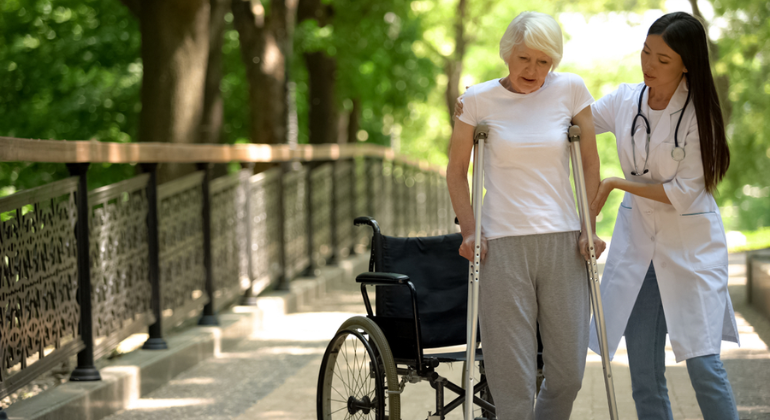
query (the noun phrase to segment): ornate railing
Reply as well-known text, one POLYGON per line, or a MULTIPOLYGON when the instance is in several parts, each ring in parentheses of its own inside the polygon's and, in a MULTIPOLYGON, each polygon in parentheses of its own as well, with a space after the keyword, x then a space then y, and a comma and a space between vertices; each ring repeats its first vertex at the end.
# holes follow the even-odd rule
POLYGON ((266 288, 284 289, 295 277, 312 275, 316 269, 367 248, 370 232, 352 227, 354 216, 374 215, 387 235, 414 236, 443 234, 454 230, 452 209, 441 169, 393 155, 391 150, 380 147, 350 145, 298 146, 239 145, 235 146, 144 144, 118 145, 93 142, 61 142, 0 138, 0 160, 66 162, 73 177, 0 198, 0 377, 0 399, 77 353, 79 362, 70 380, 97 380, 101 377, 92 363, 132 333, 150 331, 146 349, 166 349, 164 334, 171 328, 197 316, 201 324, 217 323, 215 312, 238 301, 247 304, 266 288), (137 162, 143 173, 127 180, 86 192, 88 162, 137 162), (155 181, 158 162, 199 162, 199 171, 159 186, 155 181), (211 164, 236 160, 248 164, 242 171, 213 179, 211 164), (255 175, 249 162, 275 162, 279 165, 255 175))
POLYGON ((0 399, 4 397, 57 365, 64 359, 85 348, 78 326, 80 321, 80 307, 77 302, 78 279, 77 242, 74 228, 78 221, 75 200, 79 180, 75 177, 12 195, 0 200, 0 213, 3 217, 0 227, 0 254, 2 258, 0 274, 0 380, 0 399))

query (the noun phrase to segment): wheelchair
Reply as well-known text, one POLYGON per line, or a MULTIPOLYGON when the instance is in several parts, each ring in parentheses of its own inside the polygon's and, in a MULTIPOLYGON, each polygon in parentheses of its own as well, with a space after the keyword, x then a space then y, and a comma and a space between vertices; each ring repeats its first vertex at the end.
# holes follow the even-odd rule
MULTIPOLYGON (((444 420, 446 415, 465 403, 465 390, 437 373, 436 368, 442 363, 463 362, 463 369, 474 368, 479 379, 473 390, 474 417, 478 420, 496 420, 494 402, 484 374, 483 347, 477 350, 474 363, 467 363, 465 351, 427 354, 424 350, 466 345, 466 335, 469 262, 457 253, 463 238, 459 233, 440 236, 401 238, 381 235, 378 223, 370 217, 357 217, 354 222, 356 226, 369 225, 373 230, 369 271, 358 275, 355 281, 360 284, 367 315, 350 318, 342 324, 326 349, 320 369, 317 392, 317 414, 319 420, 350 419, 401 420, 400 397, 408 383, 428 382, 435 391, 435 412, 428 414, 427 420, 444 420), (367 290, 368 286, 376 287, 375 314, 367 290), (446 390, 458 395, 445 405, 446 390)), ((542 371, 542 346, 538 346, 538 390, 542 371)))

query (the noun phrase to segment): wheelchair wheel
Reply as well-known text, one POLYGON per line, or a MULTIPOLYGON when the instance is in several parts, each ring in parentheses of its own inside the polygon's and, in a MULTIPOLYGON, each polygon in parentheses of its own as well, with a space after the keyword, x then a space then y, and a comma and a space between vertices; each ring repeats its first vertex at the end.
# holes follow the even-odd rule
POLYGON ((319 420, 365 419, 380 420, 400 420, 400 395, 396 393, 389 394, 388 391, 399 391, 398 377, 394 360, 385 336, 373 321, 365 317, 353 317, 344 322, 328 346, 324 355, 319 376, 317 395, 317 412, 319 420))
MULTIPOLYGON (((474 404, 473 411, 473 415, 474 419, 478 419, 493 420, 497 419, 495 413, 486 410, 474 404)), ((474 362, 474 377, 480 380, 485 379, 484 365, 483 361, 479 362, 474 362)), ((494 406, 494 402, 488 385, 478 393, 479 398, 490 403, 494 406)), ((467 361, 464 360, 462 370, 462 378, 464 378, 467 367, 467 361)), ((464 412, 467 402, 463 402, 463 412, 464 412)), ((462 384, 463 390, 465 387, 464 380, 462 384)))

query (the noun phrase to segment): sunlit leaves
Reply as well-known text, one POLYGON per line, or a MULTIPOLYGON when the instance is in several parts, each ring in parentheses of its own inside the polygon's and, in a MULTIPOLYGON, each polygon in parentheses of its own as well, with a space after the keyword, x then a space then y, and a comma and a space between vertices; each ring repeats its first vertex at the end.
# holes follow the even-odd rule
POLYGON ((729 76, 730 90, 728 95, 733 110, 728 130, 728 136, 731 152, 731 167, 724 182, 720 185, 718 199, 723 208, 731 229, 757 229, 764 226, 770 226, 770 198, 760 193, 770 186, 770 155, 766 152, 770 146, 770 128, 765 122, 770 111, 770 86, 767 82, 770 78, 770 3, 758 0, 721 0, 714 3, 715 14, 726 21, 719 44, 720 56, 715 66, 716 73, 729 76))
MULTIPOLYGON (((0 3, 0 116, 0 135, 31 138, 81 140, 90 139, 125 142, 135 139, 138 120, 141 67, 139 56, 140 41, 138 23, 117 0, 5 0, 0 3)), ((7 184, 15 177, 14 183, 23 189, 67 175, 62 165, 1 163, 0 168, 0 183, 7 184)), ((112 166, 108 170, 97 164, 90 175, 100 185, 133 173, 132 167, 112 166)))

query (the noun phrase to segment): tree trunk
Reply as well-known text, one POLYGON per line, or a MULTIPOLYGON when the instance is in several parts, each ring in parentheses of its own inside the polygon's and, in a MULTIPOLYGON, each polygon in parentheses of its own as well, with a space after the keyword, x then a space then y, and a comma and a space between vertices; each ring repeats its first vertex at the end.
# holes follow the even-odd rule
POLYGON ((287 62, 291 49, 293 16, 296 9, 292 0, 271 0, 268 13, 258 0, 231 0, 235 26, 240 35, 241 55, 246 68, 247 77, 249 81, 250 119, 252 125, 250 130, 251 142, 278 144, 287 142, 288 107, 287 62))
MULTIPOLYGON (((715 81, 716 89, 720 100, 720 104, 722 108, 725 126, 729 123, 732 111, 732 104, 728 97, 730 84, 729 76, 725 74, 723 75, 715 75, 715 81)), ((708 22, 702 14, 699 8, 696 0, 689 0, 694 15, 703 22, 708 42, 710 53, 710 59, 712 66, 719 58, 719 48, 717 44, 712 41, 708 35, 708 22)))
POLYGON ((309 143, 314 144, 337 143, 337 125, 338 115, 335 97, 336 79, 336 60, 327 56, 323 51, 303 54, 309 75, 309 143))
POLYGON ((454 123, 453 115, 455 103, 460 94, 459 91, 460 78, 462 74, 463 62, 467 44, 467 40, 465 36, 464 25, 467 12, 467 0, 459 0, 458 3, 454 26, 455 32, 455 48, 452 56, 446 58, 444 68, 447 78, 447 86, 445 94, 445 98, 449 113, 450 123, 453 127, 454 123))
MULTIPOLYGON (((328 56, 324 51, 318 51, 303 54, 309 77, 309 143, 314 144, 334 143, 338 142, 338 122, 339 118, 335 96, 336 84, 336 59, 328 56)), ((297 21, 301 22, 307 19, 313 19, 317 21, 319 27, 323 27, 331 23, 333 12, 330 6, 322 4, 321 0, 300 0, 298 6, 297 21)))
POLYGON ((348 115, 347 134, 347 143, 355 143, 357 140, 357 135, 359 128, 360 101, 359 99, 358 99, 352 99, 353 106, 348 115))
POLYGON ((223 101, 220 88, 223 72, 222 65, 223 57, 222 48, 225 24, 224 16, 229 9, 229 0, 210 0, 209 51, 206 73, 202 119, 200 127, 200 142, 211 144, 220 143, 223 124, 223 101))
MULTIPOLYGON (((198 132, 203 111, 204 94, 209 48, 209 0, 144 0, 138 10, 142 39, 143 82, 141 94, 142 108, 139 131, 139 140, 145 142, 195 143, 200 137, 198 132)), ((163 165, 159 168, 158 181, 164 182, 193 171, 193 165, 163 165)))

